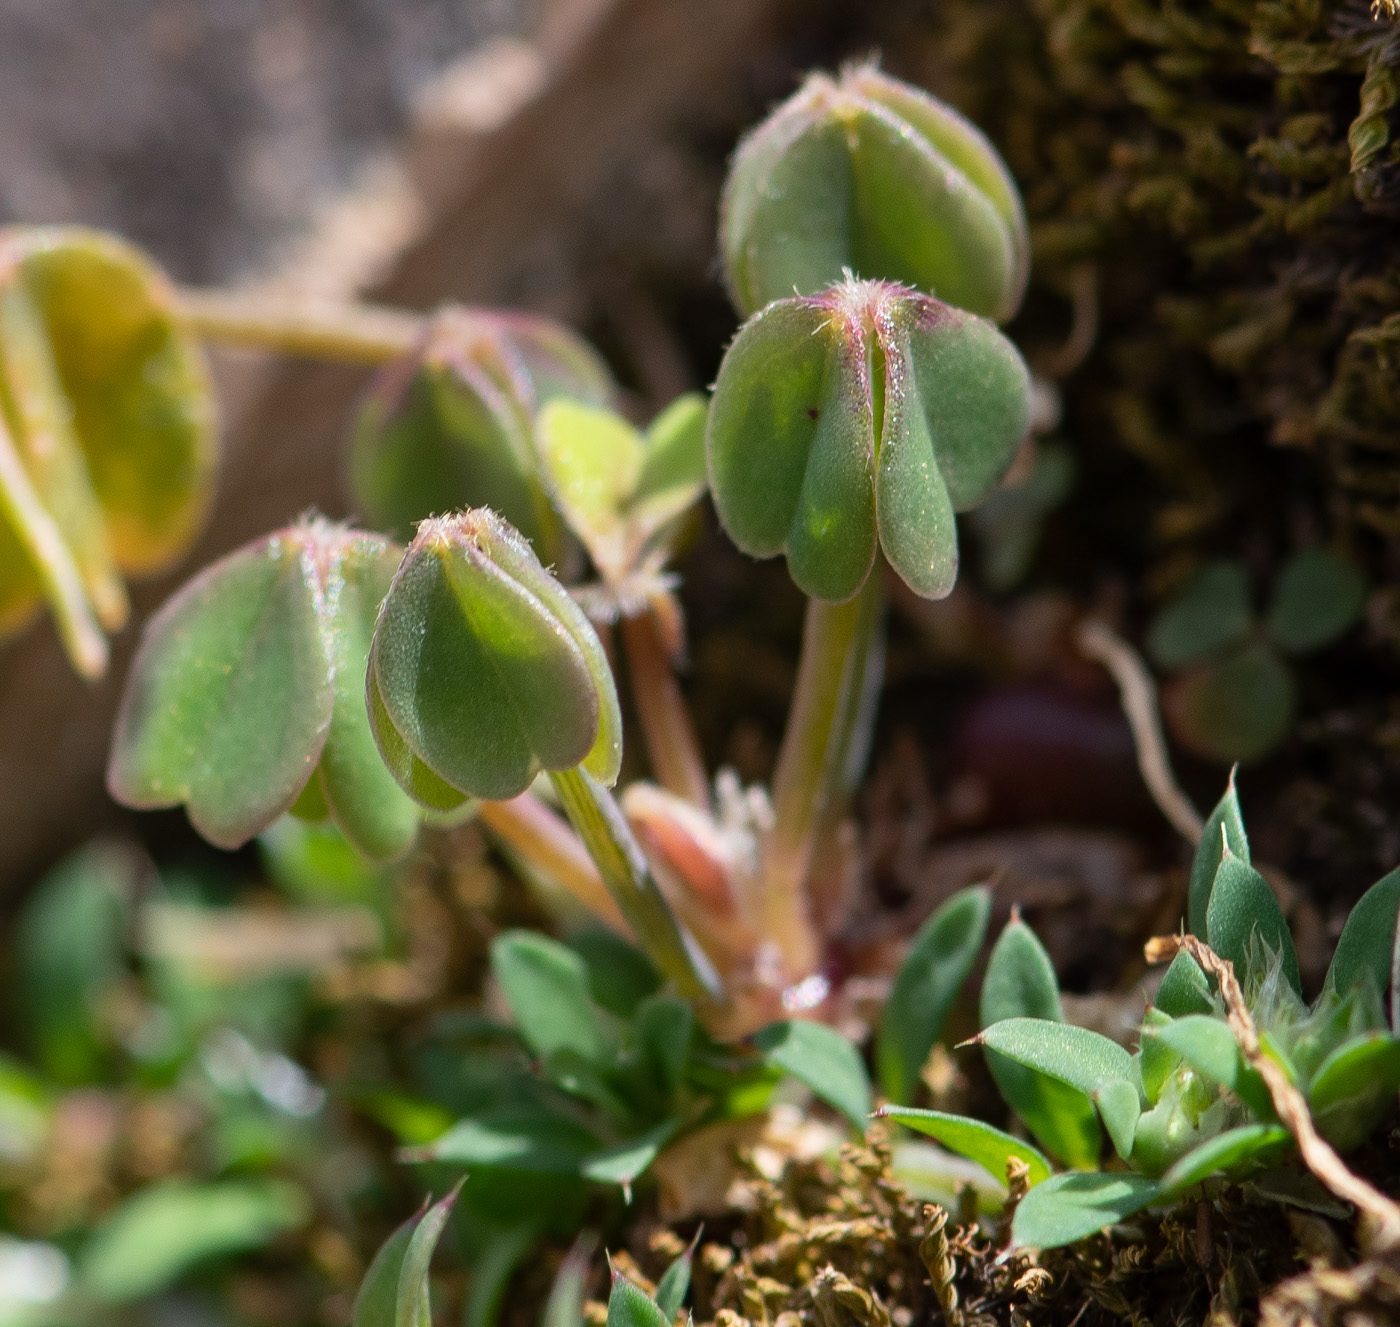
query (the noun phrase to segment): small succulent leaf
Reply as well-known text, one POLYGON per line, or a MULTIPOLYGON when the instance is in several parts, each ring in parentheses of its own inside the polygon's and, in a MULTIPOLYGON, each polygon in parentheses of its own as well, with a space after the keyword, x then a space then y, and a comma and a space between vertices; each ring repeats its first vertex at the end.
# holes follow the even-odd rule
MULTIPOLYGON (((1194 855, 1190 874, 1188 898, 1188 927, 1197 938, 1205 939, 1207 910, 1222 855, 1226 848, 1247 865, 1250 861, 1250 851, 1232 770, 1226 791, 1213 810, 1205 825, 1194 855)), ((1179 952, 1178 960, 1184 958, 1194 965, 1189 956, 1179 952)), ((1159 1006, 1171 1013, 1177 1013, 1159 1002, 1159 1006)), ((1175 960, 1168 974, 1178 966, 1175 960)))
POLYGON ((1144 1012, 1138 1058, 1138 1067, 1144 1095, 1150 1108, 1157 1104, 1163 1087, 1181 1062, 1180 1054, 1152 1033, 1171 1022, 1171 1017, 1159 1008, 1150 1007, 1144 1012))
POLYGON ((1017 1062, 1046 1074, 1090 1096, 1106 1082, 1117 1079, 1130 1080, 1132 1075, 1131 1056, 1121 1045, 1087 1028, 1035 1018, 1017 1017, 999 1021, 984 1029, 975 1040, 1017 1062))
POLYGON ((1397 914, 1400 910, 1400 868, 1396 868, 1370 887, 1350 912, 1337 943, 1324 985, 1344 995, 1360 982, 1371 979, 1377 992, 1384 992, 1391 980, 1391 970, 1397 930, 1397 914))
POLYGON ((370 665, 366 679, 366 704, 371 732, 384 762, 401 788, 428 813, 452 814, 467 806, 471 799, 444 781, 415 755, 394 726, 383 703, 374 669, 370 665))
POLYGON ((630 570, 630 539, 624 509, 635 488, 644 463, 645 449, 642 437, 628 422, 608 409, 559 398, 543 407, 536 422, 536 438, 542 467, 549 479, 551 492, 572 529, 580 536, 595 565, 607 580, 618 580, 630 570))
POLYGON ((1134 1173, 1096 1173, 1072 1171, 1053 1176, 1031 1189, 1018 1205, 1012 1224, 1012 1244, 1016 1247, 1054 1248, 1070 1244, 1107 1227, 1157 1201, 1161 1194, 1160 1182, 1134 1173))
MULTIPOLYGON (((1018 1063, 984 1046, 984 1058, 1001 1094, 1045 1148, 1070 1166, 1095 1166, 1102 1148, 1102 1134, 1095 1105, 1087 1095, 1038 1071, 1018 1063)), ((1017 919, 1009 923, 993 947, 981 989, 978 1024, 984 1028, 1008 1018, 1027 1017, 1062 1022, 1058 983, 1048 954, 1030 927, 1017 919)))
POLYGON ((619 1185, 627 1193, 631 1186, 649 1167, 663 1149, 679 1131, 685 1121, 673 1116, 638 1137, 602 1150, 586 1160, 581 1169, 582 1176, 595 1182, 619 1185))
POLYGON ((457 1187, 428 1209, 414 1227, 405 1248, 396 1289, 393 1327, 431 1327, 428 1280, 431 1259, 454 1206, 461 1187, 460 1180, 457 1187))
POLYGON ((542 769, 567 769, 594 755, 602 732, 610 725, 617 701, 608 676, 606 695, 600 695, 599 679, 570 629, 571 625, 596 641, 581 614, 569 603, 579 622, 565 622, 558 610, 565 597, 521 538, 493 513, 476 510, 443 521, 425 522, 404 560, 380 612, 371 653, 371 666, 385 714, 412 753, 441 779, 465 795, 502 800, 522 793, 542 769))
POLYGON ((1259 872, 1227 849, 1222 856, 1210 897, 1206 917, 1206 940, 1216 953, 1232 962, 1242 982, 1248 977, 1247 960, 1251 937, 1256 933, 1272 952, 1282 954, 1283 971, 1294 993, 1302 992, 1297 956, 1284 916, 1271 887, 1259 872))
POLYGON ((629 504, 629 515, 649 532, 678 515, 704 492, 707 482, 705 436, 709 404, 702 394, 693 392, 679 396, 654 418, 645 433, 645 458, 629 504))
POLYGON ((499 1109, 461 1120, 433 1143, 401 1154, 408 1160, 419 1162, 445 1162, 473 1168, 552 1175, 579 1176, 586 1161, 598 1153, 602 1141, 590 1130, 571 1119, 535 1108, 499 1109))
POLYGON ((1156 1027, 1143 1029, 1144 1047, 1152 1041, 1168 1047, 1205 1077, 1241 1098, 1257 1116, 1267 1121, 1275 1118, 1271 1098, 1264 1080, 1243 1059, 1230 1027, 1222 1018, 1200 1014, 1189 1014, 1156 1027))
POLYGON ((979 153, 996 159, 991 147, 973 131, 959 133, 950 114, 912 89, 892 96, 899 85, 868 70, 847 72, 839 83, 818 73, 742 143, 732 165, 722 204, 721 243, 734 302, 747 313, 794 290, 808 295, 838 279, 845 268, 867 277, 903 281, 986 316, 1008 317, 1019 303, 1025 267, 1024 224, 1008 217, 1009 178, 994 165, 978 162, 970 177, 961 166, 979 153), (981 184, 996 177, 992 193, 981 184))
POLYGON ((553 1281, 540 1322, 540 1327, 584 1327, 584 1306, 586 1298, 588 1266, 596 1238, 591 1232, 585 1232, 578 1237, 563 1261, 553 1281))
POLYGON ((1394 1105, 1400 1085, 1400 1041, 1387 1033, 1374 1032, 1352 1039, 1332 1052, 1317 1069, 1308 1090, 1309 1106, 1321 1134, 1343 1154, 1362 1143, 1394 1105))
POLYGON ((1141 1104, 1137 1087, 1127 1079, 1105 1079, 1091 1095, 1117 1153, 1125 1161, 1131 1157, 1134 1136, 1141 1111, 1141 1104))
POLYGON ((654 995, 642 1002, 633 1019, 634 1034, 639 1048, 663 1097, 668 1098, 679 1088, 689 1058, 694 1030, 694 1009, 688 1001, 669 995, 654 995))
POLYGON ((863 1132, 871 1107, 871 1088, 864 1065, 855 1047, 837 1031, 824 1025, 806 1021, 792 1020, 769 1024, 754 1035, 753 1042, 769 1064, 805 1084, 818 1097, 844 1114, 857 1132, 863 1132))
POLYGON ((117 564, 129 574, 145 575, 168 567, 189 545, 200 528, 211 498, 218 453, 215 404, 206 363, 197 341, 182 327, 169 282, 141 253, 115 237, 79 227, 44 227, 4 232, 0 245, 17 255, 24 283, 43 319, 75 430, 87 462, 117 564))
POLYGON ((698 1229, 687 1247, 667 1268, 658 1282, 655 1299, 658 1306, 672 1324, 681 1309, 690 1288, 693 1258, 702 1231, 698 1229))
POLYGON ((1242 563, 1221 560, 1207 564, 1181 594, 1160 612, 1149 627, 1146 640, 1148 652, 1161 668, 1173 670, 1201 661, 1245 639, 1252 626, 1248 576, 1242 563))
POLYGON ((104 1219, 80 1252, 76 1278, 86 1298, 111 1306, 128 1304, 167 1288, 194 1266, 210 1258, 248 1252, 264 1246, 286 1231, 303 1226, 312 1215, 307 1196, 300 1187, 282 1179, 251 1177, 200 1183, 177 1179, 165 1180, 137 1191, 104 1219))
POLYGON ((334 692, 324 616, 325 580, 310 531, 295 526, 227 556, 192 579, 146 624, 117 717, 108 772, 108 787, 116 801, 138 808, 168 807, 183 802, 196 829, 219 847, 237 848, 291 807, 318 763, 332 719, 334 692))
POLYGON ((1048 1159, 1031 1145, 977 1119, 937 1111, 886 1105, 878 1113, 878 1118, 889 1119, 933 1138, 949 1150, 978 1164, 999 1182, 1005 1182, 1007 1161, 1013 1157, 1029 1167, 1028 1181, 1033 1187, 1053 1173, 1048 1159))
POLYGON ((1155 999, 1156 1008, 1170 1017, 1180 1017, 1184 1015, 1209 1013, 1212 1009, 1212 992, 1209 979, 1191 956, 1183 950, 1178 952, 1164 975, 1155 999))
POLYGON ((420 816, 413 799, 401 789, 379 753, 370 724, 365 689, 370 645, 378 610, 398 566, 402 550, 380 536, 347 531, 336 545, 335 576, 325 609, 333 674, 334 699, 332 719, 313 786, 321 791, 325 807, 348 838, 371 860, 393 860, 405 854, 415 841, 420 816))
POLYGON ((535 1055, 542 1058, 560 1050, 571 1050, 591 1064, 601 1066, 610 1063, 616 1042, 606 1014, 591 1000, 587 971, 576 952, 538 932, 516 929, 501 933, 490 943, 490 967, 505 996, 524 1042, 535 1055))
POLYGON ((613 1267, 612 1280, 607 1312, 607 1327, 673 1327, 672 1320, 666 1316, 657 1303, 634 1283, 613 1267))
POLYGON ((88 599, 104 627, 112 631, 124 625, 129 607, 112 548, 109 532, 87 462, 73 426, 71 407, 65 396, 46 327, 18 269, 12 269, 7 280, 0 271, 0 407, 36 495, 56 524, 82 580, 88 599))
POLYGON ((882 1090, 891 1101, 910 1102, 921 1070, 982 948, 990 913, 990 889, 974 886, 957 893, 928 917, 913 938, 882 1013, 875 1060, 882 1090))
POLYGON ((977 127, 952 108, 918 88, 881 73, 872 63, 848 72, 843 82, 906 121, 986 196, 1003 219, 1015 258, 1015 273, 1006 293, 1006 304, 995 316, 1004 321, 1019 305, 1029 268, 1030 250, 1028 229, 1023 206, 1014 180, 993 145, 977 127))
POLYGON ((1295 554, 1284 566, 1275 585, 1267 620, 1270 637, 1281 649, 1294 654, 1303 654, 1322 648, 1340 637, 1359 619, 1365 603, 1366 585, 1358 571, 1346 560, 1324 549, 1309 549, 1295 554))
POLYGON ((1261 1168, 1275 1162, 1293 1146, 1292 1137, 1282 1125, 1254 1123, 1228 1130, 1199 1145, 1177 1160, 1160 1178, 1161 1198, 1168 1199, 1184 1195, 1218 1171, 1233 1176, 1243 1169, 1261 1168))
POLYGON ((424 1209, 420 1209, 415 1215, 395 1229, 377 1252, 362 1280, 352 1310, 352 1327, 394 1327, 400 1271, 415 1229, 421 1221, 424 1209))
POLYGON ((1164 711, 1174 737, 1197 755, 1227 763, 1248 763, 1263 757, 1283 740, 1291 726, 1296 700, 1296 686, 1291 672, 1269 645, 1250 641, 1216 660, 1183 672, 1163 691, 1164 711))

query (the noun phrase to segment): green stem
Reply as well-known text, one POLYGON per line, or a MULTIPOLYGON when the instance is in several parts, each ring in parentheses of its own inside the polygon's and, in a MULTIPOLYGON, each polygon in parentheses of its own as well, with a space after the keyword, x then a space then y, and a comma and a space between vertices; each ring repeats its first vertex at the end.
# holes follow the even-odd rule
POLYGON ((665 976, 674 980, 681 995, 699 1001, 715 1001, 724 998, 720 981, 706 957, 683 932, 650 872, 639 845, 609 791, 579 766, 564 771, 551 771, 550 778, 568 816, 596 864, 609 891, 645 951, 665 976))
POLYGON ((774 824, 765 844, 762 890, 762 933, 779 947, 788 979, 796 981, 812 972, 820 962, 820 947, 805 889, 816 839, 849 782, 851 753, 863 750, 873 712, 871 680, 883 656, 879 648, 884 602, 881 568, 876 566, 856 598, 838 605, 814 599, 808 603, 797 681, 773 781, 774 824))
POLYGON ((385 363, 410 352, 420 341, 428 323, 426 316, 370 305, 277 299, 219 291, 182 289, 177 294, 177 310, 188 329, 202 338, 250 348, 277 351, 285 354, 369 364, 385 363))

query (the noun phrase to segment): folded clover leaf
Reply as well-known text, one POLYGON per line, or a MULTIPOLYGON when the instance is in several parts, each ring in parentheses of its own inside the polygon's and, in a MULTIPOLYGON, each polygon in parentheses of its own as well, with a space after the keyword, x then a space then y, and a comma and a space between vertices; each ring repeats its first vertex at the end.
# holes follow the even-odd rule
POLYGON ((1003 321, 1016 311, 1025 287, 1029 255, 1026 221, 1016 187, 995 149, 977 128, 937 99, 866 64, 846 68, 838 80, 819 72, 744 140, 734 158, 721 205, 721 246, 733 302, 746 315, 794 292, 813 295, 849 269, 862 276, 903 282, 965 309, 1003 321))
POLYGON ((370 387, 356 423, 351 451, 351 485, 369 518, 407 540, 419 520, 469 506, 488 505, 506 517, 552 561, 561 554, 563 531, 544 486, 534 440, 535 415, 550 399, 562 398, 602 407, 614 396, 609 370, 591 347, 568 329, 543 318, 505 311, 447 308, 434 317, 417 351, 383 369, 370 387))
POLYGON ((103 632, 123 626, 129 610, 122 576, 153 573, 170 565, 194 540, 208 505, 217 455, 212 397, 202 353, 176 317, 173 292, 163 275, 137 250, 102 233, 74 227, 0 229, 0 634, 21 627, 44 598, 50 602, 66 649, 79 671, 92 678, 105 670, 108 650, 103 632))
POLYGON ((816 296, 777 300, 744 325, 723 359, 711 406, 707 442, 711 486, 722 523, 741 549, 760 558, 785 551, 793 580, 812 597, 839 602, 855 596, 871 572, 878 547, 912 591, 930 599, 947 595, 957 575, 958 547, 954 513, 980 503, 1010 466, 1029 425, 1029 376, 1017 351, 990 321, 889 282, 847 280, 816 296))
POLYGON ((375 633, 368 680, 371 721, 385 759, 406 791, 432 806, 472 797, 502 801, 523 792, 541 771, 569 770, 578 765, 609 786, 617 779, 621 750, 621 720, 614 683, 602 648, 582 611, 539 561, 528 542, 490 509, 476 509, 422 522, 387 595, 375 633))
POLYGON ((383 538, 312 517, 258 540, 213 564, 185 585, 146 626, 118 713, 107 783, 118 802, 149 809, 184 803, 194 827, 218 846, 237 847, 290 809, 332 816, 351 841, 373 858, 393 858, 408 850, 416 834, 419 811, 397 786, 376 750, 364 704, 366 665, 375 616, 399 562, 399 548, 383 538))

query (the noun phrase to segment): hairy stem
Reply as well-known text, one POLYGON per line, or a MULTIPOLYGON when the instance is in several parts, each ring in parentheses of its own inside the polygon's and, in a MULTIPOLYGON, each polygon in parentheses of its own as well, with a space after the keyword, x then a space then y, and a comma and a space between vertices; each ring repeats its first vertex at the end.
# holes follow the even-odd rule
POLYGON ((97 622, 80 573, 60 529, 34 489, 11 434, 0 413, 0 512, 29 557, 53 612, 61 640, 77 672, 93 681, 106 671, 109 655, 106 638, 97 622))
POLYGON ((779 947, 788 979, 797 980, 815 970, 821 952, 805 890, 815 840, 848 783, 852 755, 863 756, 872 714, 870 677, 882 655, 878 645, 885 601, 880 568, 874 569, 857 597, 841 605, 809 600, 796 685, 773 782, 774 824, 765 844, 761 903, 763 934, 779 947))
POLYGON ((553 882, 618 932, 630 936, 630 929, 581 840, 563 819, 529 791, 509 801, 480 803, 479 818, 493 836, 528 867, 553 882))
POLYGON ((182 289, 177 294, 177 309, 186 326, 201 338, 233 345, 308 357, 374 364, 390 361, 413 350, 421 338, 428 322, 424 316, 367 304, 342 304, 320 301, 277 299, 212 290, 182 289))
POLYGON ((653 771, 660 786, 702 809, 708 809, 710 802, 708 779, 693 722, 651 609, 636 616, 622 616, 621 629, 637 711, 653 771))
POLYGON ((569 818, 582 839, 616 905, 649 957, 663 974, 675 982, 680 995, 699 1001, 714 1002, 723 998, 722 985, 710 962, 681 928, 658 887, 631 830, 608 790, 579 766, 568 770, 551 772, 550 778, 569 818))

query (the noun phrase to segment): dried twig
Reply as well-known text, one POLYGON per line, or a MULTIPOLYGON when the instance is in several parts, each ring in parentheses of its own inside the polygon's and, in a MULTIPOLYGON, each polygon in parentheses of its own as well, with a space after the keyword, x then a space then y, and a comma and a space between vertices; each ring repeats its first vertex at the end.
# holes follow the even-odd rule
POLYGON ((1218 979, 1229 1025, 1243 1056, 1265 1082, 1280 1120, 1294 1137, 1305 1165, 1336 1197, 1352 1204, 1373 1224, 1369 1239, 1372 1253, 1400 1251, 1400 1206, 1347 1168, 1333 1148, 1319 1135, 1305 1100, 1281 1065, 1261 1049, 1257 1028, 1247 1006, 1232 962, 1217 955, 1210 947, 1192 934, 1156 938, 1149 945, 1153 957, 1169 957, 1178 949, 1185 949, 1206 972, 1218 979))
POLYGON ((1194 845, 1201 839, 1204 822, 1196 808, 1177 783, 1170 764, 1158 713, 1156 684, 1139 654, 1103 621, 1091 619, 1081 623, 1075 638, 1081 653, 1105 665, 1119 686, 1122 706, 1133 735, 1140 772, 1153 799, 1171 825, 1194 845))

